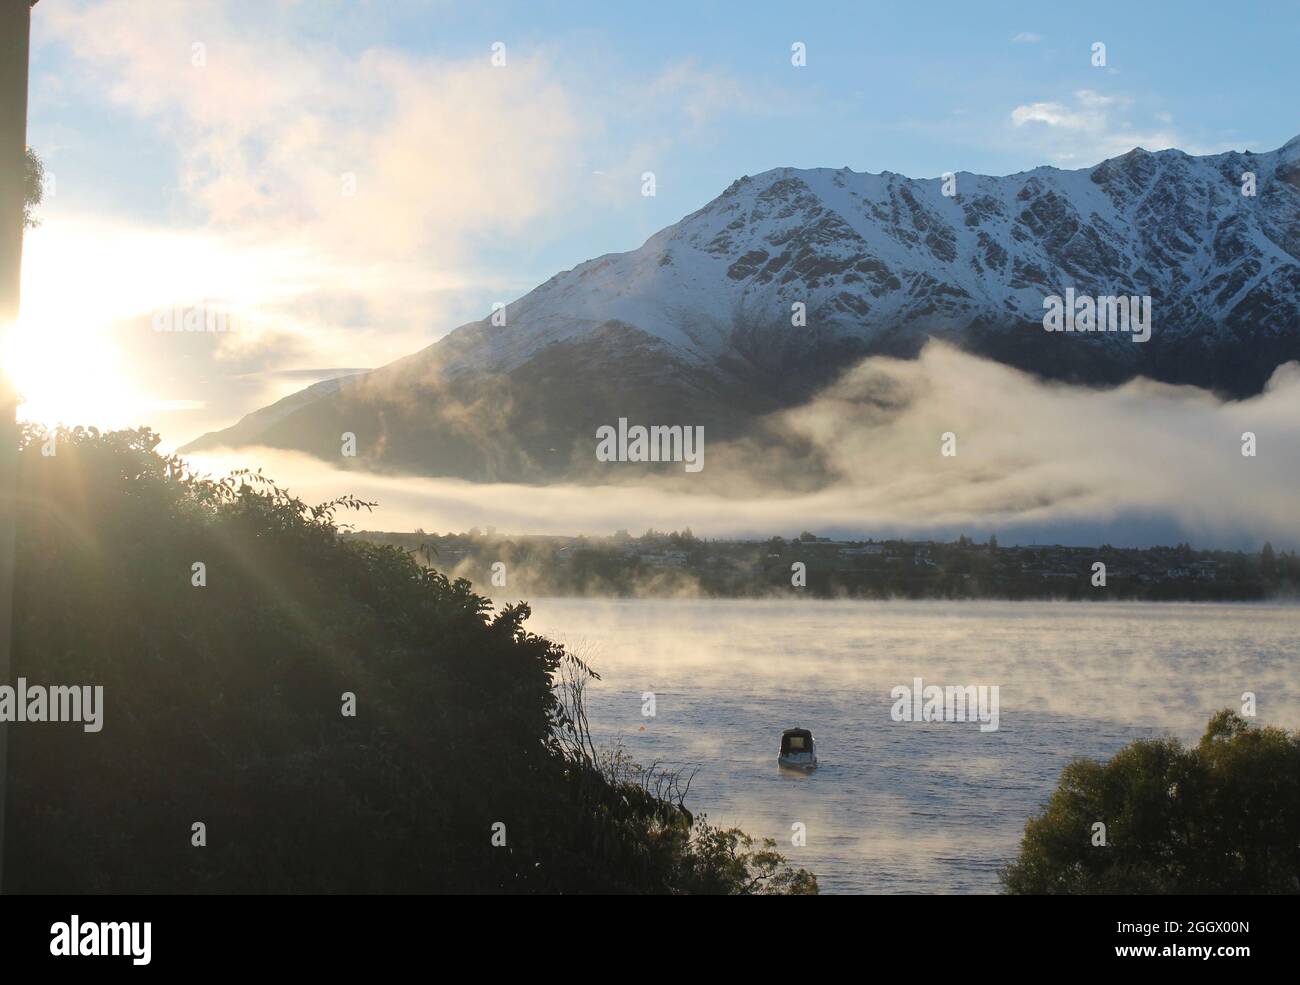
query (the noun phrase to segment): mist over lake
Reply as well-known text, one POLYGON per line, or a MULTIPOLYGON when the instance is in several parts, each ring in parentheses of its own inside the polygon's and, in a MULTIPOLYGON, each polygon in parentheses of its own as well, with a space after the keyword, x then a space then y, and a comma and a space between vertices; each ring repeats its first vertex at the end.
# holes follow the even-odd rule
POLYGON ((1016 853, 1025 824, 1054 791, 1062 767, 1077 755, 1105 760, 1134 739, 1171 734, 1195 742, 1217 708, 1241 709, 1243 691, 1257 695, 1257 723, 1295 728, 1300 722, 1300 606, 1280 604, 1037 603, 534 599, 530 629, 577 647, 603 677, 588 693, 593 730, 603 742, 621 741, 636 760, 697 769, 688 806, 716 822, 774 838, 793 862, 817 872, 823 892, 996 893, 998 867, 1016 853), (981 733, 978 722, 893 722, 890 689, 919 677, 928 685, 998 685, 1000 694, 999 729, 981 733), (809 727, 817 738, 820 769, 807 776, 777 770, 776 754, 782 728, 809 727), (806 848, 790 844, 794 823, 806 824, 806 848), (655 694, 655 717, 641 715, 644 692, 655 694))

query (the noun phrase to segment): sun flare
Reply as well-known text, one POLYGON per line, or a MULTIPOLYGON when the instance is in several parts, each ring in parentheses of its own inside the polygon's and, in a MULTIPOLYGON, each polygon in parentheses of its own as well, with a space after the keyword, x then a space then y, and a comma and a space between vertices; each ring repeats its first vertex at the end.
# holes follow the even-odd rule
POLYGON ((22 419, 47 426, 80 424, 107 427, 125 425, 137 400, 132 398, 124 381, 119 352, 95 331, 66 332, 53 325, 37 324, 21 319, 5 335, 2 352, 4 365, 20 396, 19 415, 22 419))

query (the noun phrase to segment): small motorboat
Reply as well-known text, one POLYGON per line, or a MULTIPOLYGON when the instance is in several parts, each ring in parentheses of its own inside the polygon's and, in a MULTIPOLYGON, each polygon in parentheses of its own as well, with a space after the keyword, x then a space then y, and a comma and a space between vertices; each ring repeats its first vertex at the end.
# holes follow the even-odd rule
POLYGON ((782 735, 778 763, 781 768, 805 771, 815 770, 818 765, 815 740, 809 730, 801 728, 786 729, 782 735))

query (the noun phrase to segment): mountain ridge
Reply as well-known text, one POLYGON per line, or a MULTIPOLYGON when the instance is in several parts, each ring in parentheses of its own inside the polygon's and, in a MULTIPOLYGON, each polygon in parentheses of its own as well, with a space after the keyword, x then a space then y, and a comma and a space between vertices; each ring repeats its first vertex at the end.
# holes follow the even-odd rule
POLYGON ((271 444, 338 458, 338 432, 320 433, 310 414, 367 429, 365 467, 490 479, 547 480, 574 474, 593 425, 618 417, 620 401, 645 414, 692 411, 724 439, 747 434, 756 418, 807 399, 863 356, 914 357, 931 337, 1050 379, 1109 386, 1139 375, 1242 397, 1258 392, 1277 366, 1300 356, 1300 135, 1272 152, 1232 151, 1197 157, 1178 150, 1134 151, 1071 172, 1045 166, 999 178, 962 172, 927 180, 838 169, 777 168, 737 179, 712 200, 629 251, 598 256, 552 277, 504 308, 504 325, 487 318, 460 326, 427 348, 372 371, 301 392, 184 446, 182 453, 227 444, 271 444), (1042 331, 1043 299, 1069 287, 1088 295, 1133 294, 1153 297, 1156 330, 1148 343, 1115 333, 1066 337, 1042 331), (1242 195, 1244 172, 1255 174, 1256 195, 1242 195), (589 400, 560 392, 577 378, 589 400), (804 304, 805 324, 792 324, 797 304, 804 304))

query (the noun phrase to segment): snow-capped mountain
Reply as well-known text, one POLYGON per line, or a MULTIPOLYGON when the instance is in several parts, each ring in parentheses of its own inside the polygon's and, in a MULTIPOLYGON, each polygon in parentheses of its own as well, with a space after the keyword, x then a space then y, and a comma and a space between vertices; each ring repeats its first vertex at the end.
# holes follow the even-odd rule
POLYGON ((575 440, 589 445, 595 425, 658 413, 711 425, 725 436, 741 435, 754 416, 799 402, 865 354, 912 356, 933 336, 1046 377, 1110 384, 1138 375, 1208 387, 1239 397, 1257 392, 1277 365, 1300 357, 1300 137, 1269 153, 1233 152, 1203 157, 1138 150, 1076 172, 1045 167, 1002 178, 963 173, 934 179, 783 168, 739 179, 708 205, 658 233, 637 250, 595 258, 547 281, 506 308, 503 317, 464 325, 421 352, 362 376, 292 396, 186 448, 261 443, 337 456, 339 424, 369 430, 369 466, 483 478, 540 478, 568 473, 575 440), (1152 337, 1143 343, 1124 333, 1064 334, 1043 331, 1044 298, 1071 290, 1082 296, 1134 295, 1152 298, 1152 337))

